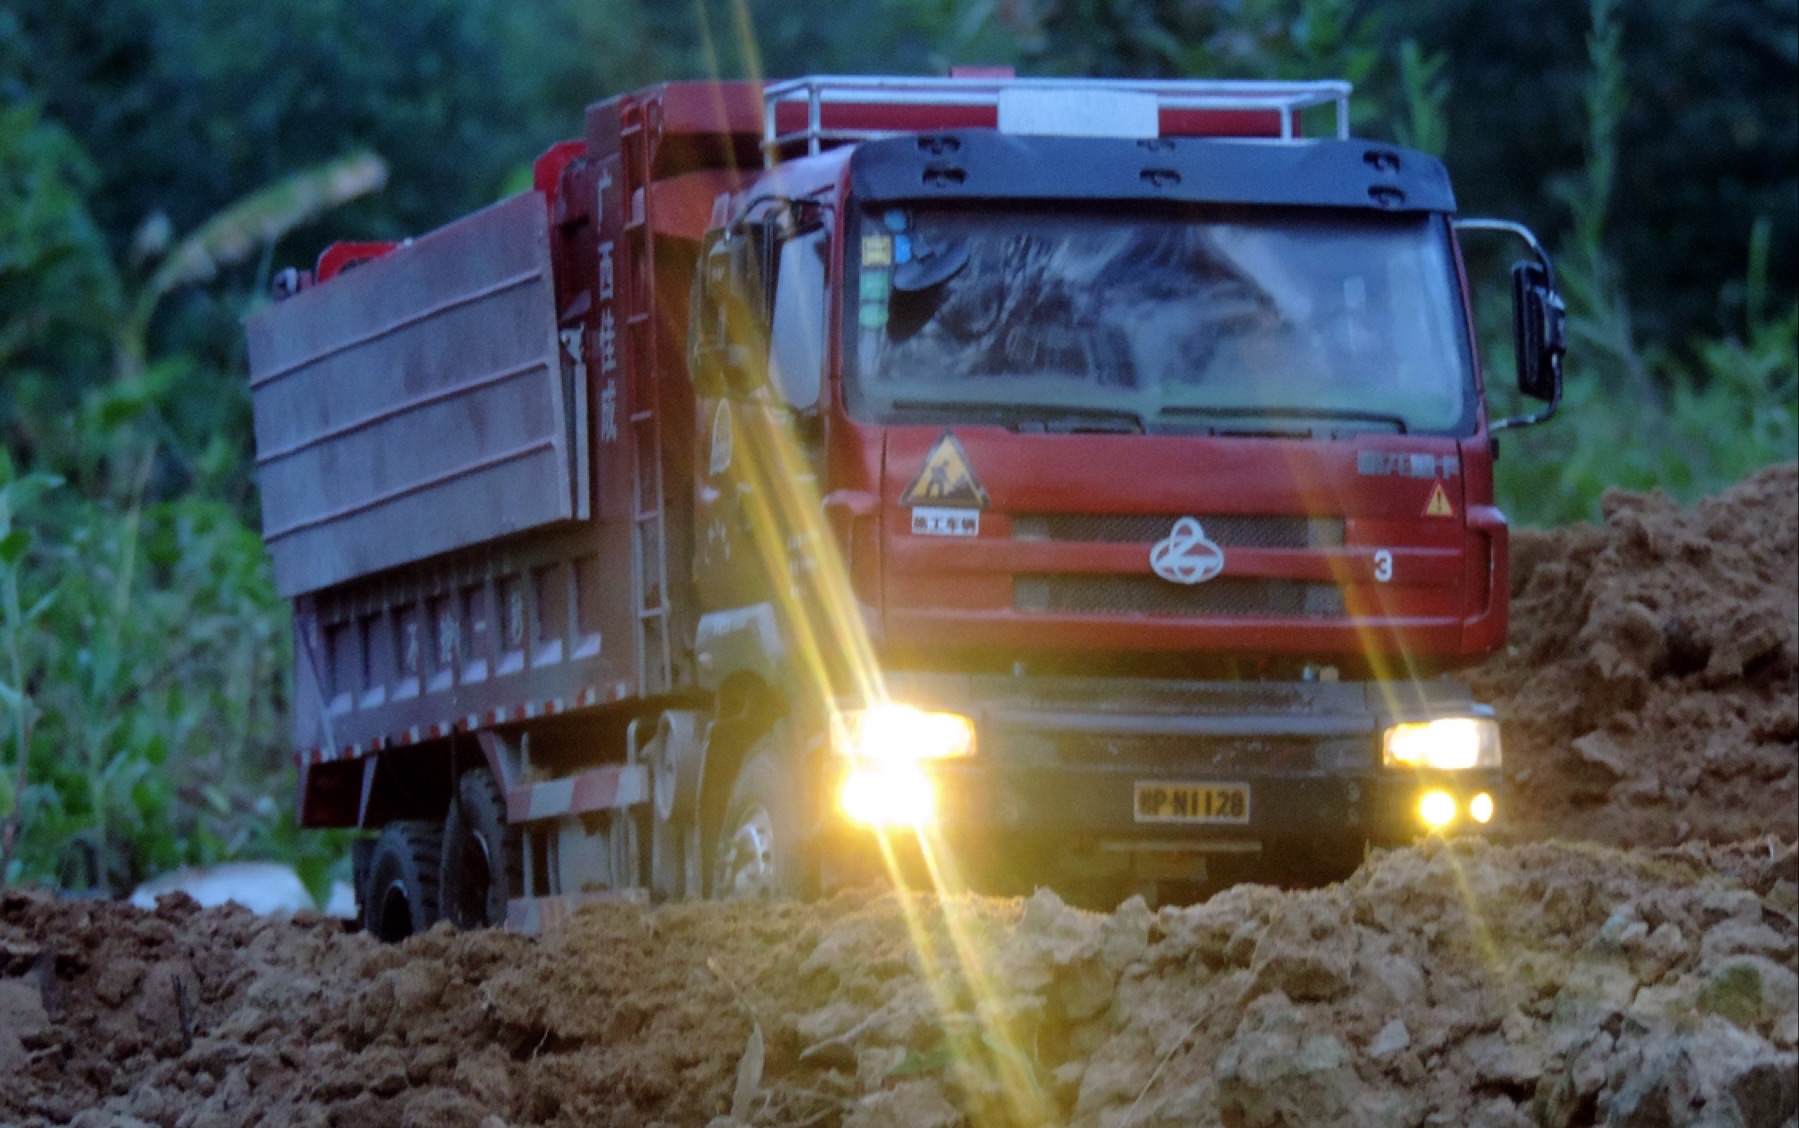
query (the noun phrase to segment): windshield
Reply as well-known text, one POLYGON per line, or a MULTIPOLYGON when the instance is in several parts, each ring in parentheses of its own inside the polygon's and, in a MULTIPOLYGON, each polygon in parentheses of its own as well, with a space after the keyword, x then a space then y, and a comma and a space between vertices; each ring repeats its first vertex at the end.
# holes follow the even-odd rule
POLYGON ((1231 214, 1120 215, 1068 209, 914 208, 864 209, 849 245, 845 390, 852 413, 889 422, 998 421, 1041 429, 1287 433, 1363 431, 1467 433, 1473 422, 1473 379, 1446 229, 1436 217, 1234 209, 1231 214))

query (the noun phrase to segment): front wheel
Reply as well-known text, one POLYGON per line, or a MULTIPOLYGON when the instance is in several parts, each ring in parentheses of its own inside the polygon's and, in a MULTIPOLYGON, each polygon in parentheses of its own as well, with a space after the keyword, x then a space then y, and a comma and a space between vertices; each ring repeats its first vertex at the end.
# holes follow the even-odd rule
POLYGON ((773 738, 765 736, 752 747, 730 793, 716 842, 711 887, 713 897, 725 900, 802 898, 810 891, 809 868, 801 840, 801 817, 795 781, 785 778, 773 738))

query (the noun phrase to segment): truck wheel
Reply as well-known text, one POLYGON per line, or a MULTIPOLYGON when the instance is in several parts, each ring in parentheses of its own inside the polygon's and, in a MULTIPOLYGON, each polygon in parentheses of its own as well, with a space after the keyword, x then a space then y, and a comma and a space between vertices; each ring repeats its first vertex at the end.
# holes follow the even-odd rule
POLYGON ((439 917, 439 864, 442 852, 443 830, 439 824, 425 821, 397 821, 388 824, 380 834, 371 853, 366 887, 363 891, 363 923, 366 931, 383 942, 397 942, 429 928, 439 917))
POLYGON ((461 929, 495 926, 505 923, 508 901, 522 889, 522 856, 517 828, 509 826, 504 819, 504 801, 492 773, 483 767, 465 772, 459 781, 445 829, 441 859, 441 882, 444 917, 461 929))
POLYGON ((799 839, 800 819, 792 781, 783 780, 773 738, 765 736, 751 747, 728 800, 716 842, 711 885, 712 896, 721 899, 767 899, 803 897, 807 891, 806 868, 799 839))

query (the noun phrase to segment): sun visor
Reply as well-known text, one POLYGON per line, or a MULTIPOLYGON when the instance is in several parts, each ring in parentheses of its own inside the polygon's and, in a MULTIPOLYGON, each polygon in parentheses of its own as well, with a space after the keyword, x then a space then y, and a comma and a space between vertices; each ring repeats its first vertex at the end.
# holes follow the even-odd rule
POLYGON ((1207 138, 1132 139, 1022 135, 970 130, 883 139, 862 144, 851 159, 852 192, 864 202, 964 199, 1169 201, 1190 203, 1347 208, 1404 213, 1454 213, 1455 201, 1444 166, 1428 154, 1376 142, 1325 140, 1287 141, 1207 138))

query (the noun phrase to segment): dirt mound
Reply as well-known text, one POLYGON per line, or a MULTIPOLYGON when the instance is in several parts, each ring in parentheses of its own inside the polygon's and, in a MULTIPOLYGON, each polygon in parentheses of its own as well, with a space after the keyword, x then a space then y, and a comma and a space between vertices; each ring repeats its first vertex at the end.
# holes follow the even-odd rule
POLYGON ((1762 470, 1721 495, 1683 511, 1664 495, 1608 491, 1602 502, 1604 524, 1514 534, 1510 645, 1471 677, 1478 691, 1502 711, 1513 827, 1522 838, 1581 838, 1623 845, 1664 845, 1697 839, 1720 843, 1774 833, 1789 841, 1799 836, 1799 463, 1762 470))
POLYGON ((1679 1124, 1785 1124, 1799 1109, 1799 979, 1792 970, 1799 919, 1799 858, 1790 845, 1631 853, 1577 846, 1496 847, 1467 843, 1383 854, 1345 884, 1302 894, 1244 885, 1197 907, 1151 911, 1135 900, 1108 917, 1071 910, 1046 891, 1025 902, 866 895, 811 905, 591 909, 541 941, 497 933, 433 933, 387 949, 316 917, 288 924, 168 898, 156 912, 10 893, 0 903, 0 1122, 83 1126, 396 1125, 400 1126, 838 1124, 853 1128, 977 1125, 1374 1125, 1679 1124))

